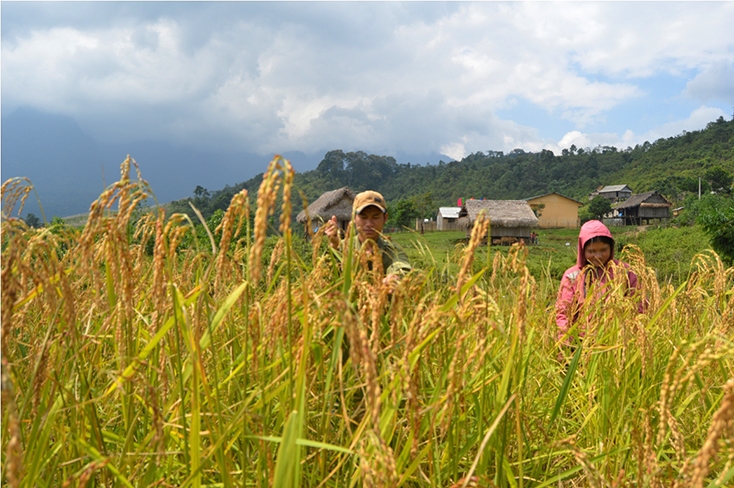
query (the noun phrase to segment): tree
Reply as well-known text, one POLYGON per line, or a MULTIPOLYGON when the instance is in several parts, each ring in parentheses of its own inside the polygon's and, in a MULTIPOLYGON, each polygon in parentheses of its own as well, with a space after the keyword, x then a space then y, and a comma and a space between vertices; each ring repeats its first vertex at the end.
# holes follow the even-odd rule
POLYGON ((206 200, 210 198, 210 194, 208 190, 200 185, 197 185, 194 191, 194 195, 196 199, 204 199, 206 200))
POLYGON ((589 203, 588 210, 589 214, 595 219, 602 220, 604 216, 611 212, 612 210, 611 204, 609 200, 601 196, 598 195, 592 199, 593 200, 589 203))
POLYGON ((42 226, 42 224, 38 216, 37 216, 33 213, 28 213, 25 218, 24 220, 26 224, 30 227, 34 228, 38 228, 42 226))
POLYGON ((414 196, 410 198, 413 207, 417 213, 417 218, 427 218, 431 216, 434 212, 435 208, 432 197, 432 192, 430 191, 425 193, 414 196))
POLYGON ((66 227, 66 222, 62 217, 56 216, 52 216, 51 226, 55 227, 62 228, 66 227))
POLYGON ((703 228, 707 235, 709 236, 712 248, 719 254, 722 259, 730 265, 734 263, 734 200, 730 197, 718 195, 708 195, 701 200, 700 207, 700 211, 697 221, 703 228))
POLYGON ((412 199, 403 199, 396 202, 389 211, 389 219, 393 225, 411 227, 412 220, 420 216, 412 199))
POLYGON ((719 166, 717 166, 705 172, 705 179, 711 187, 711 190, 717 193, 731 193, 732 177, 724 169, 719 166))
POLYGON ((536 205, 532 210, 536 217, 539 218, 542 214, 543 209, 545 208, 545 204, 543 203, 536 205))

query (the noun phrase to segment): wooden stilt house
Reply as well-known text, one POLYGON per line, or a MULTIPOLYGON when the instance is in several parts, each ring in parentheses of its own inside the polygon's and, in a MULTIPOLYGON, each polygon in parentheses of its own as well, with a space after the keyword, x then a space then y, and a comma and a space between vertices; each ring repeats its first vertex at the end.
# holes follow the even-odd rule
POLYGON ((651 191, 639 194, 633 194, 625 201, 612 206, 615 217, 624 219, 625 225, 640 225, 652 222, 652 221, 670 218, 670 210, 672 203, 656 191, 651 191))

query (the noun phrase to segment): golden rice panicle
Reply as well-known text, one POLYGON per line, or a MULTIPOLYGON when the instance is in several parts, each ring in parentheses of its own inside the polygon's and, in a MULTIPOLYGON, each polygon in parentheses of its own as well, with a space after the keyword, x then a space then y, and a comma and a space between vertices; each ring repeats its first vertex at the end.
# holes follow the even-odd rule
POLYGON ((140 274, 144 268, 148 265, 146 258, 146 252, 147 244, 151 238, 155 240, 156 226, 156 214, 153 212, 148 212, 139 219, 135 224, 133 236, 133 240, 139 243, 134 246, 137 249, 136 258, 134 262, 134 270, 136 274, 140 274))
POLYGON ((637 478, 640 483, 650 482, 650 486, 656 486, 652 481, 656 478, 659 470, 656 453, 653 445, 654 441, 654 436, 651 425, 650 412, 646 410, 644 411, 638 411, 635 415, 636 418, 632 425, 632 437, 633 441, 636 446, 637 464, 637 478), (640 430, 640 423, 642 423, 642 427, 640 430))
MULTIPOLYGON (((4 359, 9 357, 8 343, 13 327, 13 311, 17 298, 21 291, 18 277, 14 276, 13 269, 20 260, 18 254, 20 250, 20 246, 9 245, 3 250, 2 257, 2 268, 1 275, 2 292, 0 295, 2 298, 2 308, 0 312, 2 316, 2 343, 1 352, 4 359)), ((6 229, 5 223, 3 223, 3 228, 4 234, 6 229)))
MULTIPOLYGON (((383 270, 381 255, 381 252, 374 240, 367 240, 359 249, 357 255, 359 262, 357 277, 366 279, 371 282, 375 282, 382 276, 383 270), (365 276, 371 276, 371 279, 365 278, 365 276)), ((352 243, 351 238, 345 242, 352 243)))
POLYGON ((357 450, 360 461, 360 466, 363 478, 363 486, 366 488, 392 488, 396 486, 399 480, 397 473, 396 464, 392 450, 379 435, 371 431, 367 431, 361 441, 357 450))
POLYGON ((366 397, 373 429, 378 433, 380 432, 379 422, 381 409, 381 389, 378 381, 377 360, 369 345, 366 329, 362 323, 358 328, 358 332, 362 349, 361 355, 363 359, 362 363, 367 389, 367 393, 366 397))
POLYGON ((168 220, 163 232, 163 243, 166 250, 166 255, 164 261, 168 263, 174 263, 175 261, 177 248, 186 234, 193 231, 192 225, 186 225, 190 223, 185 214, 173 214, 168 220))
POLYGON ((157 464, 163 453, 165 440, 163 426, 163 414, 160 406, 159 397, 160 393, 159 389, 149 384, 146 388, 147 395, 149 400, 149 404, 152 415, 153 437, 151 442, 155 452, 160 455, 154 457, 157 464))
POLYGON ((305 193, 299 191, 306 219, 305 228, 307 234, 312 243, 312 266, 315 268, 319 259, 323 254, 321 248, 325 227, 323 220, 319 218, 322 223, 316 232, 313 231, 313 224, 312 217, 308 211, 309 203, 305 193))
POLYGON ((142 201, 152 196, 149 185, 142 177, 136 161, 128 156, 128 157, 121 167, 121 174, 125 173, 117 184, 120 189, 120 198, 117 215, 117 222, 120 229, 126 228, 132 218, 132 214, 142 201), (137 181, 131 181, 130 176, 130 168, 132 165, 136 169, 137 181))
POLYGON ((228 253, 232 239, 237 237, 241 233, 242 227, 249 217, 249 202, 247 189, 244 189, 234 195, 226 212, 220 224, 214 232, 221 231, 221 236, 218 256, 216 262, 216 267, 215 290, 219 289, 225 277, 225 273, 233 271, 232 261, 228 257, 228 253))
POLYGON ((134 210, 140 202, 149 196, 147 183, 142 180, 136 183, 130 183, 129 177, 130 165, 136 163, 128 156, 121 164, 121 180, 111 185, 91 204, 88 218, 79 240, 78 252, 83 271, 92 271, 96 268, 95 249, 101 248, 107 251, 107 258, 115 258, 115 253, 120 254, 120 260, 127 268, 129 259, 129 244, 127 240, 127 226, 134 210), (104 213, 112 207, 117 200, 118 210, 115 216, 110 219, 104 219, 104 213), (99 243, 98 238, 101 233, 103 238, 99 243))
POLYGON ((698 254, 693 258, 691 268, 695 270, 689 280, 689 290, 695 288, 700 288, 703 290, 710 290, 716 296, 717 300, 726 300, 726 294, 731 290, 734 276, 734 267, 726 267, 717 254, 713 251, 709 250, 698 254))
POLYGON ((279 188, 280 182, 280 173, 277 169, 279 157, 275 157, 270 163, 261 183, 258 193, 254 227, 255 241, 250 251, 249 261, 249 265, 251 284, 254 286, 260 279, 262 267, 262 253, 267 235, 268 217, 274 213, 274 206, 279 188))
MULTIPOLYGON (((426 314, 426 297, 424 296, 420 301, 415 308, 415 312, 409 325, 406 338, 404 343, 403 354, 399 363, 403 392, 406 399, 406 410, 412 438, 411 453, 412 458, 417 456, 420 436, 419 409, 419 397, 417 381, 418 361, 411 369, 410 359, 410 355, 414 350, 417 344, 423 320, 434 315, 432 314, 426 314)), ((393 343, 392 348, 396 347, 393 343)))
POLYGON ((466 279, 467 274, 471 275, 473 261, 476 250, 486 236, 490 221, 482 211, 476 219, 469 242, 464 252, 462 264, 457 278, 456 293, 460 295, 463 286, 466 279))
POLYGON ((508 253, 507 257, 509 268, 513 273, 518 274, 529 273, 525 265, 529 250, 527 246, 521 243, 513 243, 508 253))
POLYGON ((291 198, 291 194, 295 172, 289 160, 285 159, 280 156, 275 156, 279 161, 279 167, 283 174, 283 193, 280 220, 280 233, 285 236, 291 232, 292 205, 291 198))
POLYGON ((25 177, 14 177, 5 181, 0 188, 0 198, 2 202, 2 220, 10 219, 14 209, 18 205, 17 215, 20 216, 24 207, 27 198, 33 188, 30 180, 25 177))
POLYGON ((624 247, 621 258, 622 260, 630 265, 630 269, 636 274, 638 282, 637 293, 635 300, 643 300, 646 309, 658 310, 662 302, 662 295, 655 271, 647 265, 644 253, 637 245, 629 244, 624 247))
POLYGON ((7 358, 3 355, 1 362, 1 380, 2 402, 3 410, 7 416, 7 426, 3 425, 4 431, 6 427, 7 431, 3 433, 3 437, 8 439, 7 443, 5 460, 4 473, 10 487, 15 488, 19 487, 22 480, 22 455, 21 432, 17 409, 15 401, 12 382, 10 376, 9 368, 10 368, 7 358))
POLYGON ((370 347, 369 340, 366 328, 359 315, 355 315, 346 304, 341 301, 336 301, 335 304, 339 310, 349 343, 349 351, 353 363, 362 373, 366 387, 366 398, 368 411, 373 429, 379 433, 379 418, 381 407, 380 395, 381 391, 378 381, 377 366, 377 361, 370 347))
POLYGON ((724 386, 724 390, 725 394, 720 407, 714 414, 710 425, 708 431, 706 439, 701 449, 696 456, 693 462, 688 464, 686 469, 681 474, 681 479, 685 482, 685 486, 689 486, 695 488, 703 487, 705 480, 708 475, 712 461, 715 457, 719 449, 719 440, 725 436, 731 438, 734 434, 734 379, 729 379, 724 386))
POLYGON ((271 255, 266 278, 266 282, 267 286, 271 286, 275 272, 276 266, 280 263, 283 253, 285 245, 283 240, 278 240, 271 253, 271 255))
MULTIPOLYGON (((382 346, 381 341, 381 320, 385 313, 385 308, 388 301, 390 286, 379 281, 376 287, 376 293, 370 293, 367 297, 369 303, 370 313, 371 334, 370 341, 373 354, 377 355, 382 346)), ((396 337, 391 337, 391 341, 395 341, 396 337)))

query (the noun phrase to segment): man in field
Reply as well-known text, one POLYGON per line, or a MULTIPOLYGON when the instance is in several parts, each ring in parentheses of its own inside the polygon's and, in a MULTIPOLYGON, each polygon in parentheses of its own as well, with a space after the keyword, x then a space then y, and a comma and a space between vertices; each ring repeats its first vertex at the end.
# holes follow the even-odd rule
MULTIPOLYGON (((379 192, 369 190, 358 194, 353 203, 354 220, 358 235, 358 240, 361 248, 368 240, 374 241, 381 253, 383 269, 385 273, 383 283, 395 284, 403 275, 411 270, 411 266, 406 255, 402 249, 382 234, 383 229, 388 218, 386 203, 384 198, 379 192)), ((330 244, 334 249, 338 249, 341 241, 339 235, 336 216, 332 216, 331 220, 326 223, 325 234, 329 239, 330 244)))

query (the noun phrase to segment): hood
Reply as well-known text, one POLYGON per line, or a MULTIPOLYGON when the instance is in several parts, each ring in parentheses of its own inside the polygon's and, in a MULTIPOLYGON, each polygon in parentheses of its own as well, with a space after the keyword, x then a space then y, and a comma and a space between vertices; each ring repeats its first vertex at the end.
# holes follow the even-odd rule
MULTIPOLYGON (((582 225, 579 234, 577 252, 577 264, 579 268, 583 268, 586 266, 587 262, 584 255, 584 246, 592 238, 600 236, 605 236, 613 239, 612 235, 608 228, 601 222, 597 220, 591 220, 582 225)), ((612 245, 610 260, 614 258, 614 245, 612 245)))

